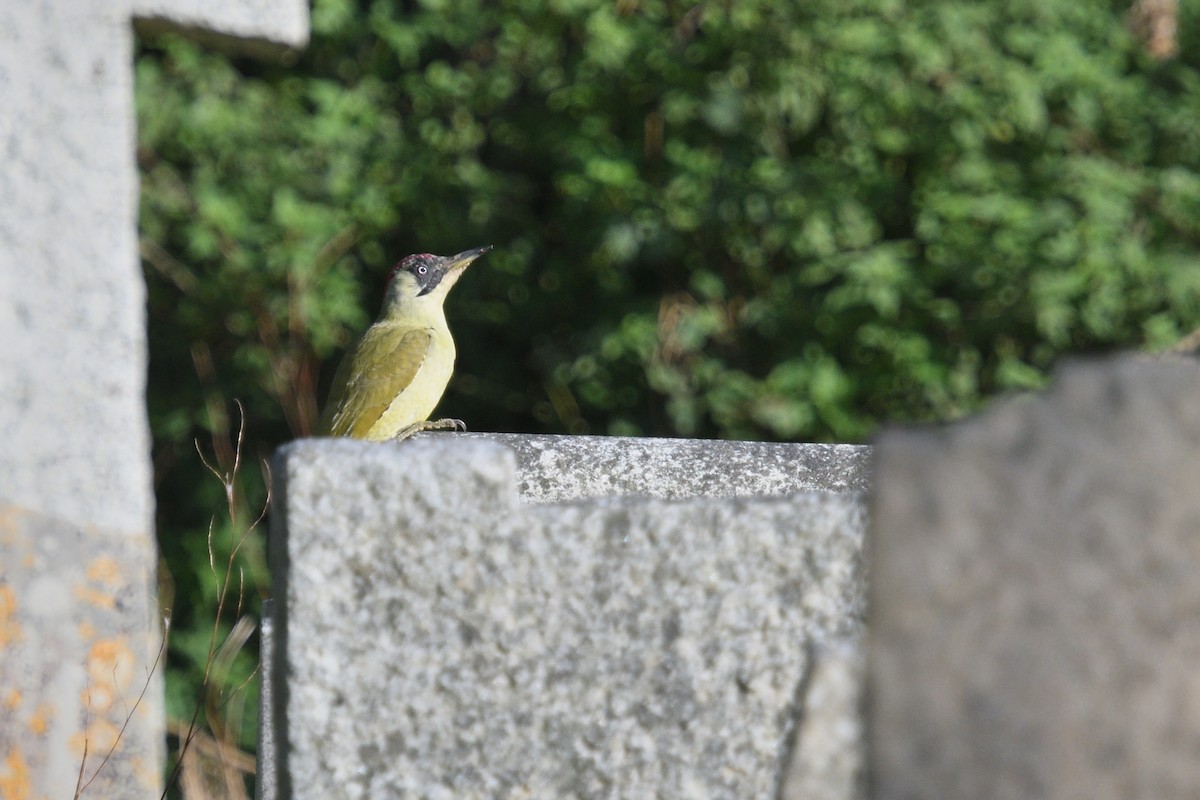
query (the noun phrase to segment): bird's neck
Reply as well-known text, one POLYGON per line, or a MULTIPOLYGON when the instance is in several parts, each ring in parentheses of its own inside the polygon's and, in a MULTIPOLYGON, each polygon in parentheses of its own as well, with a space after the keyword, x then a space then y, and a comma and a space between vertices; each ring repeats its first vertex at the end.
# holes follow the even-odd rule
POLYGON ((400 323, 414 327, 427 327, 444 330, 447 326, 442 303, 430 295, 425 297, 409 297, 393 298, 382 308, 377 322, 390 323, 400 323))

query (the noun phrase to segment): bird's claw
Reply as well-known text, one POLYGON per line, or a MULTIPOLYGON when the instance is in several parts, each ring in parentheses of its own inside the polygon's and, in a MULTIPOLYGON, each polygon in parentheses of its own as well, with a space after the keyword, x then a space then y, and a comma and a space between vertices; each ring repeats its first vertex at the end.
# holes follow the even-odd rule
POLYGON ((400 431, 392 440, 397 441, 402 441, 419 432, 433 430, 453 430, 459 432, 465 432, 468 428, 462 420, 450 418, 435 420, 426 420, 411 424, 400 431))

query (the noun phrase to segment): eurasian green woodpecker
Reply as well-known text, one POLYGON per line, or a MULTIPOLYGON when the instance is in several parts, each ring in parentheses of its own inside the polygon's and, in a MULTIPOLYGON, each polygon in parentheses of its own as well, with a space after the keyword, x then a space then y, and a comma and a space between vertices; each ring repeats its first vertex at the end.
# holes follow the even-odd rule
POLYGON ((380 315, 347 352, 335 373, 328 400, 317 429, 319 435, 342 436, 376 441, 403 439, 421 430, 454 428, 466 430, 463 422, 453 419, 427 420, 441 398, 453 372, 456 352, 443 309, 445 298, 468 265, 492 248, 488 245, 447 257, 426 254, 412 254, 391 267, 380 315))

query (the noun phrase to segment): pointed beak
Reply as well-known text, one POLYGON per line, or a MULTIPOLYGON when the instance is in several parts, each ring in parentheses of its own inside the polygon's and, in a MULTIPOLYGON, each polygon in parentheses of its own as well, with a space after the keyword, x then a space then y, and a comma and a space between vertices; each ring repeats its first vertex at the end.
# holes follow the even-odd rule
POLYGON ((444 268, 447 272, 463 270, 482 255, 491 250, 493 246, 489 245, 468 250, 447 258, 444 268))
POLYGON ((437 279, 417 294, 420 296, 435 294, 443 299, 464 273, 466 267, 485 253, 492 249, 490 245, 465 251, 453 256, 443 257, 435 270, 437 279))

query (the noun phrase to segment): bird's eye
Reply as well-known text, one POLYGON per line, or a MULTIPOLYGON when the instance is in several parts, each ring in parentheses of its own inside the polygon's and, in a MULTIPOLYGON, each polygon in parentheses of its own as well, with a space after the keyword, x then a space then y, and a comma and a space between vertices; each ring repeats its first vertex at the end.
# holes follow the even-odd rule
POLYGON ((426 266, 422 265, 417 267, 417 273, 421 275, 425 275, 428 271, 426 266))

